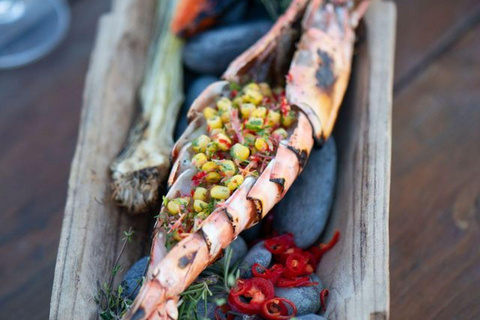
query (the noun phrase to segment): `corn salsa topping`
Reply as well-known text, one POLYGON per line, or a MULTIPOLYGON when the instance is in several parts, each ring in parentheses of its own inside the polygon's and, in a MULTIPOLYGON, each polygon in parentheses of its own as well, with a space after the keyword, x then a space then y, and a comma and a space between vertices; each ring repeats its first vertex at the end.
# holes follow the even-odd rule
POLYGON ((280 141, 288 137, 288 131, 296 121, 297 115, 287 102, 283 88, 272 88, 266 83, 250 83, 242 87, 235 84, 230 84, 230 90, 222 96, 218 98, 215 104, 207 107, 202 111, 207 125, 207 132, 197 137, 192 143, 191 150, 193 154, 191 162, 197 171, 191 180, 191 190, 189 194, 178 195, 172 199, 165 198, 159 217, 162 224, 168 232, 168 241, 172 245, 200 228, 203 221, 237 189, 248 176, 259 176, 263 171, 275 154, 280 141))

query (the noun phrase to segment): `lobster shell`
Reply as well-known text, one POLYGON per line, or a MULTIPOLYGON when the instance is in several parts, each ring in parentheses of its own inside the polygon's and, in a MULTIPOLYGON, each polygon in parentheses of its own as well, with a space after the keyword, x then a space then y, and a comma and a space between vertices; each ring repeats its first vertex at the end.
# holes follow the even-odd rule
POLYGON ((286 12, 260 40, 231 63, 223 77, 226 81, 219 81, 209 86, 193 103, 188 114, 189 126, 174 146, 171 156, 173 166, 169 179, 170 190, 167 196, 175 195, 192 175, 190 160, 190 142, 205 131, 205 122, 202 118, 202 110, 213 103, 228 87, 228 82, 244 83, 252 79, 276 85, 286 85, 287 101, 299 111, 298 120, 289 138, 281 141, 275 156, 258 178, 247 177, 242 185, 220 206, 211 213, 198 231, 182 240, 167 253, 164 246, 164 230, 158 225, 155 230, 147 279, 132 307, 123 319, 177 319, 178 313, 176 307, 180 293, 188 287, 208 265, 216 260, 239 233, 260 221, 287 192, 305 165, 315 141, 320 144, 330 136, 348 83, 355 39, 354 28, 368 5, 367 1, 359 2, 338 1, 325 3, 321 0, 294 0, 286 12))

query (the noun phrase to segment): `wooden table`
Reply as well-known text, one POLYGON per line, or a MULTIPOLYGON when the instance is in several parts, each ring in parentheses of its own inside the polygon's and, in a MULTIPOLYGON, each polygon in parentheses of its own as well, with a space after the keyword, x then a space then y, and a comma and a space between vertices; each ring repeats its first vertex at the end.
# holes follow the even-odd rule
MULTIPOLYGON (((391 214, 391 319, 480 319, 480 165, 480 36, 480 3, 476 0, 398 0, 398 30, 393 127, 393 152, 391 214)), ((84 78, 94 37, 98 16, 110 8, 107 0, 78 0, 72 2, 73 22, 67 39, 56 51, 42 61, 22 69, 0 73, 0 186, 0 319, 47 319, 54 268, 65 200, 67 180, 77 134, 84 78)))

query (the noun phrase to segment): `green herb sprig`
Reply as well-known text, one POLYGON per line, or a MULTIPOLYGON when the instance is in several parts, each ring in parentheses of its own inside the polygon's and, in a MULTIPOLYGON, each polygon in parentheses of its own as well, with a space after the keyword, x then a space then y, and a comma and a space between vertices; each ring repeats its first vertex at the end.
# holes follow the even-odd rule
POLYGON ((179 309, 179 319, 204 320, 207 316, 207 306, 208 302, 213 302, 219 306, 225 304, 226 300, 216 298, 216 296, 228 294, 240 275, 240 271, 238 268, 238 263, 230 267, 233 251, 231 248, 227 248, 223 259, 208 267, 195 282, 186 289, 181 295, 182 300, 179 309), (205 314, 201 315, 197 314, 197 307, 198 303, 204 303, 205 307, 205 314))
MULTIPOLYGON (((116 287, 113 286, 114 281, 119 272, 124 271, 119 263, 127 245, 132 242, 134 232, 131 227, 128 231, 124 231, 124 236, 122 239, 122 246, 117 256, 108 281, 103 283, 104 284, 97 283, 98 289, 97 295, 95 297, 95 302, 97 303, 99 311, 98 312, 99 319, 106 320, 120 320, 133 303, 132 295, 124 295, 125 289, 121 284, 116 287)), ((141 286, 143 280, 138 282, 132 293, 136 291, 141 286)))

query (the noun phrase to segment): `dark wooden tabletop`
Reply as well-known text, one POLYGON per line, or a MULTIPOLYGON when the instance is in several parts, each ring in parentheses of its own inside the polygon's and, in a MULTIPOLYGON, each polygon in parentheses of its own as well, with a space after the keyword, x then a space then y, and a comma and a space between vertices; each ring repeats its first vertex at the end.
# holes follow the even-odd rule
MULTIPOLYGON (((398 17, 395 89, 393 115, 393 150, 390 233, 391 237, 391 319, 480 319, 480 154, 480 2, 476 0, 397 0, 398 17)), ((73 21, 67 38, 55 52, 36 64, 17 70, 0 72, 0 214, 0 319, 47 319, 56 255, 64 208, 70 165, 76 141, 84 79, 94 39, 98 16, 110 8, 107 0, 77 0, 72 2, 73 21)))

